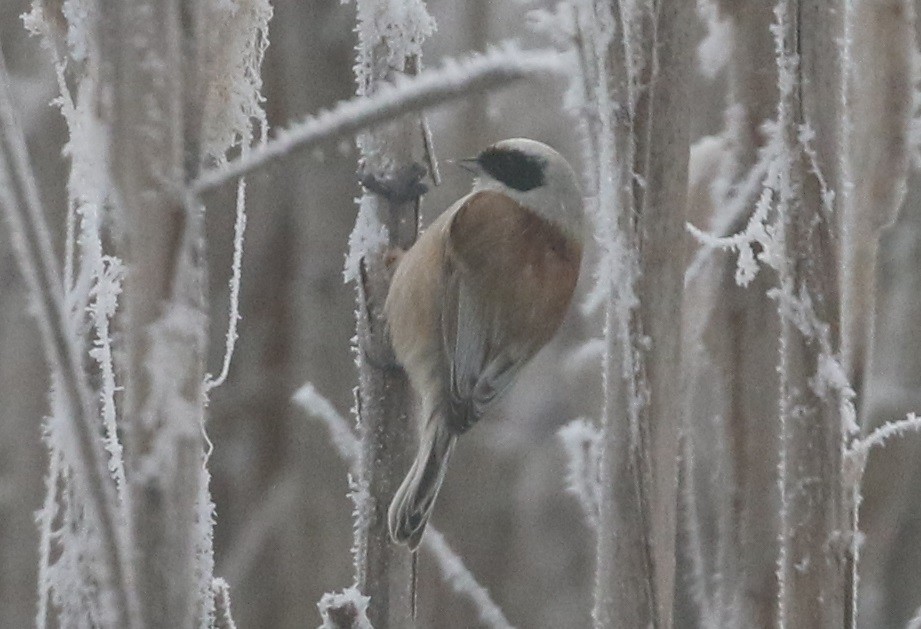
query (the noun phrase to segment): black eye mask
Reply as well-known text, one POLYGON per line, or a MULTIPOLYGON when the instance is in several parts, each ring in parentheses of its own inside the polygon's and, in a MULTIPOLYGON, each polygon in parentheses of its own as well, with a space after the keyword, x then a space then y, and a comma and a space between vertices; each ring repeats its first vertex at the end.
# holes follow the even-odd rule
POLYGON ((516 149, 490 147, 482 152, 478 157, 477 162, 482 169, 491 176, 511 188, 520 191, 525 192, 541 186, 545 183, 544 168, 546 162, 542 158, 530 155, 516 149))

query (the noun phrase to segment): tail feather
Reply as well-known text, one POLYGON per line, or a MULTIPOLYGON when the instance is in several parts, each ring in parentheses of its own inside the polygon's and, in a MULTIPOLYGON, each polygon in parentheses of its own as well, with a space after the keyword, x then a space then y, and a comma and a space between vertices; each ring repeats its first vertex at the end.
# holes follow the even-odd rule
POLYGON ((441 418, 436 415, 430 418, 424 430, 415 461, 395 494, 388 511, 388 522, 391 538, 398 543, 408 544, 411 550, 415 550, 420 542, 444 478, 450 456, 453 450, 456 438, 447 428, 441 418))

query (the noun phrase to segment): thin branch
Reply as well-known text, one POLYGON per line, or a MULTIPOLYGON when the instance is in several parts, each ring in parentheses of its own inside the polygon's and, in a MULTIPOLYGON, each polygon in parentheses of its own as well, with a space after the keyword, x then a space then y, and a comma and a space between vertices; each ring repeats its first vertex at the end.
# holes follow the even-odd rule
POLYGON ((48 623, 48 608, 50 599, 51 581, 50 577, 51 567, 51 552, 54 521, 57 509, 58 499, 58 490, 62 469, 62 453, 53 443, 49 443, 49 468, 45 481, 45 499, 42 508, 37 517, 40 535, 39 549, 38 586, 38 598, 36 620, 36 629, 47 629, 48 623))
POLYGON ((0 203, 8 217, 17 261, 32 295, 46 358, 60 379, 62 395, 77 445, 71 455, 77 459, 71 462, 85 486, 88 502, 99 526, 108 588, 112 589, 118 625, 128 627, 138 626, 137 599, 134 594, 123 529, 120 525, 113 486, 108 476, 104 452, 98 438, 97 413, 74 333, 70 327, 62 296, 62 277, 54 254, 49 231, 41 205, 22 130, 15 114, 5 62, 0 53, 0 203))
POLYGON ((437 158, 435 153, 433 135, 429 123, 428 118, 424 113, 420 115, 420 126, 423 138, 425 155, 429 168, 430 175, 435 186, 441 186, 442 179, 437 158))
POLYGON ((64 274, 64 291, 72 291, 74 284, 74 264, 76 240, 76 221, 77 208, 75 203, 68 202, 66 218, 65 235, 64 274))
POLYGON ((238 324, 241 317, 239 313, 239 298, 241 283, 243 246, 246 223, 246 183, 244 178, 240 178, 238 182, 236 206, 236 217, 234 231, 234 244, 231 277, 229 281, 229 306, 228 327, 225 340, 225 350, 221 370, 218 376, 213 378, 209 375, 205 383, 205 390, 209 391, 225 383, 229 374, 230 364, 233 356, 238 335, 238 324))
POLYGON ((597 532, 600 507, 600 454, 602 431, 588 418, 579 418, 569 422, 558 430, 557 434, 566 455, 566 490, 576 497, 582 509, 588 525, 593 532, 597 532))
POLYGON ((700 614, 699 625, 703 628, 708 629, 717 626, 707 565, 704 557, 705 553, 700 513, 698 507, 697 497, 699 490, 696 486, 696 476, 697 470, 695 462, 694 446, 689 433, 682 436, 682 452, 681 469, 683 473, 679 479, 680 523, 684 528, 687 541, 685 547, 680 550, 686 554, 691 567, 691 581, 690 590, 700 614))
POLYGON ((115 403, 116 382, 110 323, 115 314, 124 269, 119 260, 109 256, 97 257, 96 283, 90 291, 94 298, 93 303, 87 308, 91 314, 97 337, 94 348, 89 352, 100 366, 102 384, 101 391, 102 418, 105 431, 104 444, 109 456, 109 470, 116 484, 116 494, 124 517, 130 512, 127 495, 128 491, 124 462, 123 446, 120 441, 117 428, 117 415, 115 403))
POLYGON ((191 187, 193 193, 200 195, 296 152, 304 151, 330 139, 354 134, 369 127, 398 117, 408 112, 432 107, 460 97, 509 85, 513 81, 559 72, 564 68, 559 52, 541 50, 526 53, 510 45, 463 61, 447 60, 441 67, 424 71, 414 78, 397 80, 393 85, 385 85, 371 97, 359 97, 339 104, 330 110, 279 131, 272 140, 243 157, 230 161, 227 165, 204 171, 191 187))
POLYGON ((865 437, 854 441, 847 452, 852 455, 865 456, 873 447, 882 447, 892 438, 901 437, 910 432, 921 432, 921 418, 914 413, 909 413, 905 419, 886 423, 876 429, 865 437))
MULTIPOLYGON (((487 589, 477 582, 460 557, 446 542, 442 534, 429 524, 426 533, 422 539, 422 546, 427 549, 436 561, 446 581, 456 593, 468 598, 474 606, 478 617, 486 626, 502 629, 512 626, 506 618, 501 609, 492 599, 487 589)), ((320 394, 311 383, 306 383, 292 396, 295 403, 311 416, 321 420, 329 431, 331 440, 342 458, 354 469, 358 462, 360 451, 360 445, 348 422, 325 397, 320 394)))
POLYGON ((351 467, 357 464, 360 451, 359 440, 354 434, 348 422, 323 395, 318 392, 312 383, 306 383, 296 391, 292 399, 296 405, 313 417, 321 420, 329 431, 331 440, 340 456, 351 467))
POLYGON ((288 472, 284 478, 271 484, 272 488, 253 512, 254 516, 247 519, 240 532, 236 533, 232 543, 227 546, 228 550, 216 571, 237 588, 244 581, 277 526, 288 518, 294 507, 300 503, 303 491, 300 475, 296 472, 288 472))
POLYGON ((476 610, 478 619, 482 622, 484 626, 499 629, 511 629, 512 626, 499 607, 491 598, 487 589, 478 583, 470 571, 463 563, 460 557, 446 542, 443 535, 430 525, 427 533, 423 538, 423 545, 435 558, 445 580, 455 592, 470 599, 476 610))
POLYGON ((212 582, 212 592, 214 597, 215 607, 215 629, 236 629, 236 625, 232 616, 230 598, 230 587, 226 580, 219 578, 215 578, 212 582))

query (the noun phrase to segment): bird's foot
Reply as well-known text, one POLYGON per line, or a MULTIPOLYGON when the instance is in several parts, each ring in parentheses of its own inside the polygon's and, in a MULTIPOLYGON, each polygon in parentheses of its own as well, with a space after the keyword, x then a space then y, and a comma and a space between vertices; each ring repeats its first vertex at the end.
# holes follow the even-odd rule
POLYGON ((361 298, 364 306, 364 323, 367 333, 359 336, 359 349, 364 361, 373 368, 386 372, 401 370, 402 366, 397 360, 393 350, 383 308, 393 271, 391 266, 397 263, 401 250, 393 249, 388 251, 381 257, 368 260, 362 256, 359 266, 361 298), (369 264, 377 267, 377 272, 373 272, 368 268, 369 264), (397 256, 397 260, 391 260, 391 255, 397 256))
POLYGON ((385 349, 375 348, 369 344, 363 344, 361 348, 363 360, 370 366, 375 369, 384 372, 397 372, 403 370, 403 366, 397 361, 393 352, 389 348, 385 349))
POLYGON ((427 174, 427 169, 416 161, 393 172, 385 175, 378 175, 363 167, 358 171, 359 182, 368 190, 383 197, 392 203, 397 204, 407 203, 416 200, 428 191, 428 186, 421 181, 427 174))

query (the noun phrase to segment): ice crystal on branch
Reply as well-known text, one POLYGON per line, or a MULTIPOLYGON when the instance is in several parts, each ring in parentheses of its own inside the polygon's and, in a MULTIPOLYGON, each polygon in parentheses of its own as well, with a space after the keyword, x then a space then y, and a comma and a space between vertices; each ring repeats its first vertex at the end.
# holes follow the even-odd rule
POLYGON ((337 593, 325 593, 318 604, 323 623, 319 629, 373 629, 367 615, 367 609, 371 599, 363 595, 357 588, 351 587, 337 593))
POLYGON ((600 505, 600 466, 601 430, 588 419, 582 418, 571 421, 561 428, 557 434, 563 446, 566 456, 566 480, 567 490, 576 497, 591 528, 597 528, 600 505))
POLYGON ((404 70, 408 59, 418 58, 421 54, 424 41, 436 31, 436 23, 427 10, 422 0, 356 0, 358 27, 357 61, 354 69, 358 85, 358 95, 367 95, 371 93, 372 77, 372 63, 378 63, 385 67, 390 67, 404 70), (382 54, 375 48, 380 45, 385 46, 386 54, 382 54))
POLYGON ((732 23, 719 15, 719 8, 713 0, 697 0, 697 14, 706 25, 707 33, 697 48, 698 67, 707 78, 713 79, 729 64, 732 47, 732 23))
POLYGON ((268 0, 215 0, 209 5, 211 26, 206 31, 211 34, 207 56, 207 71, 208 83, 203 121, 202 139, 203 153, 221 161, 229 149, 236 146, 248 147, 256 135, 254 122, 258 124, 259 135, 264 137, 267 131, 267 118, 263 106, 261 66, 268 43, 268 25, 274 11, 268 0))
POLYGON ((99 365, 102 377, 102 383, 100 395, 105 436, 105 447, 109 455, 109 469, 116 481, 116 490, 123 502, 127 484, 123 458, 123 449, 118 436, 117 415, 115 403, 116 385, 110 323, 115 314, 125 272, 124 266, 120 260, 113 256, 103 256, 99 260, 96 283, 91 290, 91 295, 94 299, 89 309, 96 333, 90 355, 99 365))

